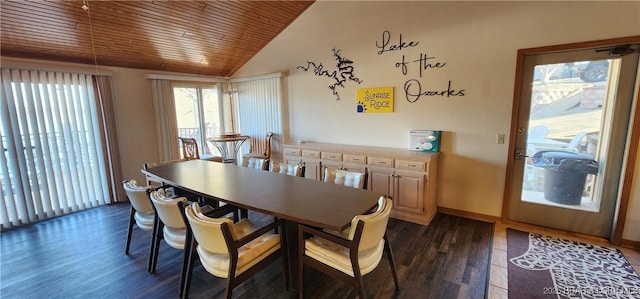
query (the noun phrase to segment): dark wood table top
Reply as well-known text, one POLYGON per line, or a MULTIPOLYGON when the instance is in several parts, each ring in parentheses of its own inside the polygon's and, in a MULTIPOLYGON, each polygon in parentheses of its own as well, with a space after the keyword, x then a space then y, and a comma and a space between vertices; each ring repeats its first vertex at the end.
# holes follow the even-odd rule
POLYGON ((355 215, 363 214, 375 207, 378 199, 382 195, 367 190, 357 189, 309 179, 236 166, 232 164, 225 164, 202 160, 192 160, 151 168, 142 173, 155 177, 160 181, 179 187, 202 196, 209 197, 244 208, 303 224, 335 230, 342 230, 349 226, 350 222, 355 215))

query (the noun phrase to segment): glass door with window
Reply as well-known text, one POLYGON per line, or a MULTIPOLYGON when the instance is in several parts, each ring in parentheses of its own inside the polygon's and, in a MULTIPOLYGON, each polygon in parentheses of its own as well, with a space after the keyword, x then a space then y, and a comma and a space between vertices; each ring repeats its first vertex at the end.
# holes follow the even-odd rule
POLYGON ((610 236, 618 194, 619 181, 622 167, 638 66, 638 45, 615 48, 572 51, 525 56, 521 86, 520 107, 518 113, 516 145, 509 203, 509 219, 559 229, 604 237, 610 236))
POLYGON ((224 119, 222 104, 219 98, 217 87, 208 85, 186 85, 182 84, 173 86, 177 125, 178 132, 178 136, 183 137, 195 138, 198 143, 200 153, 210 155, 220 156, 218 150, 214 147, 207 146, 206 139, 217 135, 224 131, 224 124, 222 123, 224 119))

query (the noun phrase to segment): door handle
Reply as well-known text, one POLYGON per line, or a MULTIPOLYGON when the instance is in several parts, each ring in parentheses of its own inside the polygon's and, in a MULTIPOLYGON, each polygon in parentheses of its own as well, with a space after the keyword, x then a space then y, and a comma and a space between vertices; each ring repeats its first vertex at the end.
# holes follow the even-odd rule
POLYGON ((526 155, 521 148, 516 148, 515 150, 514 159, 517 160, 521 160, 525 158, 526 157, 530 157, 526 155))

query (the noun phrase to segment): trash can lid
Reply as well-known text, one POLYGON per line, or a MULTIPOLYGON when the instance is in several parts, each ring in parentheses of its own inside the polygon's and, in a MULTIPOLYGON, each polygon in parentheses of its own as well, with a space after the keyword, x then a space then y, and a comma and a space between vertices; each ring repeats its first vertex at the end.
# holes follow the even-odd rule
POLYGON ((584 154, 567 151, 549 150, 536 152, 531 159, 534 166, 541 167, 551 170, 566 172, 570 172, 594 174, 598 172, 599 165, 598 162, 594 161, 591 155, 584 154))
POLYGON ((593 160, 593 156, 586 154, 579 153, 568 151, 542 151, 537 153, 536 154, 540 153, 542 158, 544 159, 565 160, 563 159, 582 160, 593 160))

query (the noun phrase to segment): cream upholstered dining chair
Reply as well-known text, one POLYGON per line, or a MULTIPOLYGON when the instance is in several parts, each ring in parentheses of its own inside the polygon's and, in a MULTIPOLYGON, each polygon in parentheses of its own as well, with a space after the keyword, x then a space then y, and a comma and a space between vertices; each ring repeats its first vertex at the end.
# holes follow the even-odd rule
MULTIPOLYGON (((184 206, 189 203, 186 197, 177 197, 171 198, 166 196, 163 187, 153 189, 149 189, 148 194, 157 216, 154 229, 154 235, 152 239, 152 248, 153 252, 149 260, 148 271, 155 274, 161 239, 164 239, 169 246, 176 249, 184 250, 182 268, 179 283, 179 297, 181 297, 185 289, 185 284, 190 277, 192 270, 190 262, 192 251, 191 235, 187 224, 187 220, 184 213, 184 206)), ((221 217, 225 215, 238 212, 235 206, 226 205, 222 208, 215 209, 207 204, 200 210, 207 215, 214 212, 221 217)))
MULTIPOLYGON (((187 203, 178 200, 177 205, 186 227, 185 246, 182 272, 179 291, 179 298, 188 298, 191 278, 194 266, 194 262, 197 256, 196 249, 196 240, 194 239, 192 230, 188 219, 185 212, 187 206, 192 203, 187 203)), ((212 218, 219 218, 223 217, 230 218, 230 214, 235 214, 237 211, 237 207, 227 204, 214 208, 210 208, 210 206, 204 206, 200 207, 200 213, 212 218)), ((238 217, 233 216, 234 220, 238 217)))
POLYGON ((148 195, 153 205, 154 210, 157 216, 154 226, 154 234, 152 238, 152 248, 153 252, 150 257, 148 267, 148 272, 155 273, 158 258, 160 243, 162 239, 172 248, 183 250, 185 245, 186 228, 185 223, 178 208, 177 202, 187 202, 187 197, 176 197, 172 198, 165 195, 165 189, 161 187, 148 190, 148 195))
POLYGON ((356 216, 352 219, 350 227, 341 232, 322 231, 299 224, 298 240, 306 240, 299 242, 298 255, 298 274, 299 298, 304 298, 304 265, 310 266, 334 277, 353 285, 357 290, 359 298, 366 298, 364 289, 362 276, 368 274, 377 267, 382 258, 383 252, 385 252, 389 261, 396 289, 399 288, 394 259, 386 233, 386 229, 392 205, 391 199, 380 197, 377 210, 370 214, 356 216), (307 239, 308 234, 313 237, 307 239))
POLYGON ((362 172, 357 172, 349 171, 332 167, 325 167, 323 181, 355 188, 361 189, 365 189, 366 175, 366 169, 362 172))
MULTIPOLYGON (((130 246, 134 224, 142 230, 150 231, 154 229, 155 214, 151 203, 148 198, 147 194, 148 186, 138 186, 135 180, 133 180, 123 181, 123 187, 131 205, 130 215, 125 250, 125 254, 128 254, 130 246)), ((150 254, 150 258, 153 251, 151 247, 150 254)))
POLYGON ((244 154, 243 157, 251 158, 255 158, 270 159, 271 157, 271 140, 274 134, 271 132, 267 132, 264 142, 264 144, 262 147, 256 146, 256 142, 251 138, 250 150, 248 154, 244 154))
POLYGON ((204 269, 214 276, 227 279, 225 297, 230 299, 234 288, 242 283, 259 271, 281 257, 286 290, 288 288, 289 280, 287 266, 285 234, 282 220, 278 220, 258 229, 246 218, 237 223, 227 218, 212 218, 202 213, 198 204, 193 203, 185 207, 185 213, 189 227, 197 244, 196 251, 204 269), (275 234, 271 232, 277 227, 283 230, 283 234, 275 234))
POLYGON ((272 172, 289 175, 290 176, 294 176, 303 177, 304 175, 304 162, 297 164, 289 164, 270 161, 269 164, 269 171, 272 172))
POLYGON ((267 170, 269 165, 269 160, 264 158, 251 158, 243 157, 242 162, 242 166, 245 167, 253 169, 263 170, 267 170))

